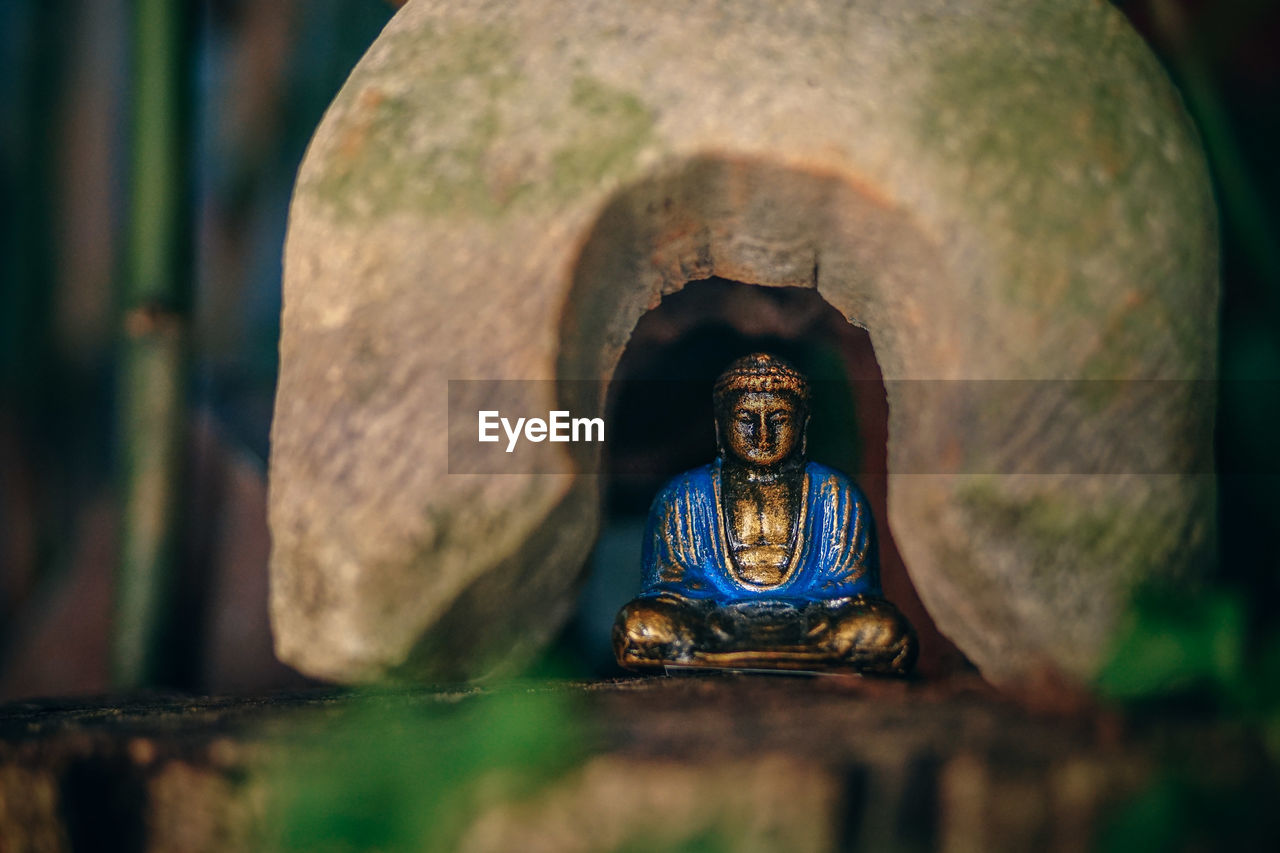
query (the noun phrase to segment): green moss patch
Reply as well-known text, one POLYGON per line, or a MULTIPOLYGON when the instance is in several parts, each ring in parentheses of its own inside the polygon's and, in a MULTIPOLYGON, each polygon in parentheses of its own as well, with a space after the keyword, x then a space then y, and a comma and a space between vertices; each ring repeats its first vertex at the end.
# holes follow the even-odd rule
POLYGON ((299 185, 298 193, 311 193, 343 216, 378 217, 403 210, 435 216, 498 218, 509 212, 573 196, 605 180, 631 174, 639 151, 651 140, 654 115, 639 97, 581 72, 566 86, 524 69, 517 35, 501 28, 472 28, 445 30, 430 29, 389 35, 353 74, 326 123, 320 149, 312 155, 315 174, 299 185))
POLYGON ((1026 570, 1031 575, 1068 570, 1095 577, 1120 579, 1121 585, 1136 583, 1157 574, 1176 546, 1177 532, 1156 515, 1136 511, 1119 499, 1093 501, 1086 495, 1063 491, 1023 496, 1007 492, 994 477, 977 477, 960 489, 957 497, 974 525, 985 531, 984 539, 1016 541, 1027 558, 1026 570))

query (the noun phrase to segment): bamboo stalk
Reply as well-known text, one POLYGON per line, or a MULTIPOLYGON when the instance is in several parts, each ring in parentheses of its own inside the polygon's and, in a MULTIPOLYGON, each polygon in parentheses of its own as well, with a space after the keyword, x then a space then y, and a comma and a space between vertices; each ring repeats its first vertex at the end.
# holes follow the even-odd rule
POLYGON ((184 439, 189 315, 191 302, 191 239, 189 195, 187 3, 173 0, 133 0, 133 102, 129 218, 125 273, 121 288, 123 308, 118 411, 118 447, 122 513, 112 657, 113 679, 120 689, 160 683, 172 672, 164 651, 171 647, 184 439))

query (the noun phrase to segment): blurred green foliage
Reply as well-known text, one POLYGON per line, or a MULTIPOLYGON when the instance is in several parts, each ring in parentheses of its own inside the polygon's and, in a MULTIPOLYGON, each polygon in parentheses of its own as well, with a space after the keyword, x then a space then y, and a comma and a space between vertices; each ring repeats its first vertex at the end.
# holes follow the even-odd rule
POLYGON ((316 851, 377 850, 445 851, 455 849, 463 832, 484 806, 526 797, 578 764, 586 753, 580 717, 566 692, 551 687, 458 696, 454 702, 442 702, 438 697, 408 694, 371 694, 359 698, 330 728, 300 738, 288 751, 290 762, 272 767, 268 780, 270 803, 267 814, 268 843, 275 849, 316 851))
MULTIPOLYGON (((451 851, 457 849, 469 830, 487 810, 538 797, 585 762, 597 738, 569 682, 541 677, 487 690, 464 690, 457 693, 371 691, 345 700, 337 718, 288 740, 264 774, 267 796, 262 843, 269 850, 338 853, 349 851, 451 851)), ((624 817, 622 837, 611 838, 607 832, 584 830, 585 845, 613 843, 617 853, 724 853, 737 849, 735 827, 719 821, 678 829, 629 829, 624 817)))
POLYGON ((1108 662, 1100 673, 1097 684, 1103 696, 1122 704, 1139 719, 1146 712, 1172 717, 1189 713, 1201 723, 1256 740, 1262 749, 1254 766, 1206 767, 1198 756, 1169 749, 1147 788, 1116 810, 1102 828, 1100 849, 1120 851, 1226 849, 1280 849, 1280 813, 1274 807, 1280 800, 1280 631, 1271 626, 1251 627, 1244 597, 1234 589, 1221 587, 1195 591, 1184 589, 1142 589, 1136 595, 1108 662))
POLYGON ((1208 784, 1191 773, 1170 771, 1162 775, 1107 823, 1098 846, 1105 853, 1138 853, 1183 850, 1280 850, 1280 816, 1274 808, 1275 786, 1261 788, 1252 783, 1236 785, 1208 784))
POLYGON ((1219 587, 1196 591, 1184 589, 1145 589, 1138 591, 1106 665, 1099 674, 1098 685, 1102 696, 1137 707, 1163 707, 1174 702, 1195 707, 1257 729, 1273 761, 1280 765, 1280 628, 1269 624, 1252 627, 1243 595, 1232 589, 1219 587))
POLYGON ((1203 596, 1193 596, 1170 590, 1146 590, 1137 593, 1113 655, 1099 676, 1099 684, 1105 696, 1121 700, 1137 700, 1201 690, 1238 701, 1247 685, 1244 654, 1246 621, 1243 602, 1237 594, 1217 589, 1203 596))

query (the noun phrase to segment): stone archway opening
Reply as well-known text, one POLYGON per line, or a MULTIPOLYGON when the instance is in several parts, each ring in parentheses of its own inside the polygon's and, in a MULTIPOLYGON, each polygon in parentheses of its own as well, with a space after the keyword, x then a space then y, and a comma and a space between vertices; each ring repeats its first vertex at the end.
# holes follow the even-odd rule
POLYGON ((882 580, 886 594, 917 628, 923 642, 919 671, 926 676, 942 675, 969 666, 962 654, 938 631, 912 584, 888 522, 887 438, 889 409, 884 381, 867 331, 851 324, 813 288, 762 287, 715 277, 690 282, 640 317, 618 362, 606 394, 606 419, 611 431, 602 466, 600 539, 590 562, 582 599, 571 628, 576 647, 591 649, 590 662, 599 672, 610 672, 609 631, 615 611, 635 594, 639 575, 642 534, 649 503, 668 478, 708 461, 715 453, 710 390, 718 373, 735 358, 756 351, 767 351, 787 358, 809 377, 813 394, 813 415, 808 439, 809 457, 850 473, 868 496, 877 524, 882 580))
POLYGON ((602 417, 606 389, 639 319, 686 283, 716 277, 758 286, 811 288, 872 339, 889 395, 888 519, 918 591, 936 622, 995 684, 1050 670, 1085 682, 1097 672, 1127 590, 1139 581, 1200 576, 1213 561, 1213 478, 1199 462, 1212 436, 1212 412, 1183 391, 1165 405, 1136 405, 1123 380, 1061 405, 991 405, 946 382, 1210 379, 1215 369, 1217 266, 1212 193, 1194 135, 1151 56, 1113 13, 1069 3, 1058 16, 1000 5, 997 17, 1026 50, 990 55, 984 14, 925 16, 882 4, 713 4, 674 18, 597 3, 591 16, 522 1, 474 12, 468 4, 411 4, 386 31, 329 109, 298 175, 286 251, 279 382, 271 451, 272 621, 279 657, 309 675, 352 682, 394 675, 469 678, 527 661, 564 620, 598 525, 602 480, 571 451, 516 477, 453 476, 449 380, 536 380, 534 415, 555 409, 602 417), (457 63, 478 32, 495 62, 457 63), (1067 24, 1079 44, 1036 52, 1067 24), (1010 71, 1022 82, 993 98, 987 84, 1010 71), (1037 121, 1000 122, 1012 110, 1037 121))
MULTIPOLYGON (((962 295, 938 286, 948 278, 930 238, 872 187, 799 166, 748 158, 711 155, 692 158, 619 190, 598 213, 577 256, 561 318, 556 370, 561 408, 640 422, 629 445, 625 426, 613 461, 619 477, 590 476, 580 484, 609 513, 638 512, 666 476, 707 461, 712 453, 708 390, 712 379, 734 356, 770 346, 838 386, 847 409, 816 418, 811 457, 862 475, 880 530, 885 588, 924 633, 922 672, 963 667, 964 657, 939 634, 905 570, 890 528, 894 512, 887 497, 896 460, 938 453, 919 428, 901 429, 881 375, 895 379, 956 369, 946 357, 957 346, 950 324, 927 324, 962 295), (651 424, 651 402, 619 392, 631 371, 673 371, 686 381, 652 392, 665 399, 677 398, 693 418, 685 424, 651 424), (644 444, 665 433, 675 433, 674 445, 646 448, 644 444), (861 420, 850 389, 866 391, 861 420), (621 470, 638 465, 648 470, 639 476, 621 470), (917 300, 924 292, 934 294, 926 307, 917 300), (824 449, 822 431, 832 437, 824 449)), ((594 563, 639 563, 604 527, 594 563)), ((612 616, 606 603, 581 606, 577 623, 600 635, 612 616)), ((580 469, 602 471, 590 448, 578 448, 580 469)), ((634 576, 626 589, 602 593, 617 606, 634 593, 634 576)), ((937 590, 920 592, 933 607, 937 590)), ((584 602, 601 592, 588 585, 584 602)))

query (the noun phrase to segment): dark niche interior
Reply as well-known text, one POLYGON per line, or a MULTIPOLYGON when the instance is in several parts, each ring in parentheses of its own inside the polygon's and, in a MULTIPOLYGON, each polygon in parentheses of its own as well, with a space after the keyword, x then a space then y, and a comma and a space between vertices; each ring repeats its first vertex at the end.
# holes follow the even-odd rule
POLYGON ((962 654, 938 632, 911 584, 887 521, 887 457, 888 407, 884 382, 867 332, 855 326, 813 289, 762 287, 713 278, 690 283, 641 317, 618 364, 608 394, 603 523, 579 606, 565 637, 597 674, 617 674, 609 646, 609 633, 616 610, 638 591, 641 541, 648 508, 656 493, 670 477, 710 461, 716 454, 711 399, 713 381, 736 357, 763 350, 791 360, 810 380, 812 396, 808 457, 851 474, 868 497, 876 520, 884 594, 898 606, 921 634, 921 656, 917 669, 922 676, 937 676, 969 667, 962 654))

